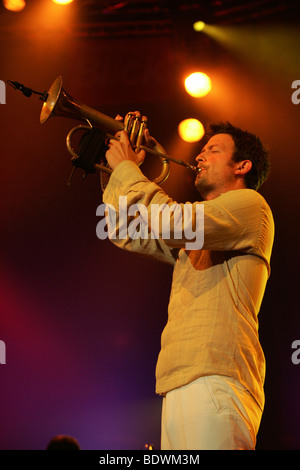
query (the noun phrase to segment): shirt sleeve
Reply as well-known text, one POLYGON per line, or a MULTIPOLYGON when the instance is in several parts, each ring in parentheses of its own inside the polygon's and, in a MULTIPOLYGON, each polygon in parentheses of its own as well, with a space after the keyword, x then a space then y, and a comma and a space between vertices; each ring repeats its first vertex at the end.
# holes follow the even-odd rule
POLYGON ((151 210, 150 205, 153 198, 156 200, 157 193, 163 193, 164 203, 171 201, 158 185, 150 182, 143 174, 135 163, 130 161, 124 161, 118 165, 111 175, 103 194, 103 201, 106 205, 106 217, 110 241, 120 248, 143 255, 152 257, 160 261, 174 265, 180 248, 171 246, 165 243, 158 231, 154 231, 151 225, 151 219, 147 217, 151 210), (139 214, 139 220, 142 224, 140 236, 136 237, 130 236, 130 228, 136 228, 135 234, 139 231, 136 223, 138 214, 134 214, 135 209, 139 214))
POLYGON ((196 249, 202 248, 207 250, 228 251, 235 250, 260 256, 269 262, 273 240, 274 232, 273 218, 269 207, 263 197, 254 190, 244 189, 229 191, 212 200, 199 202, 180 204, 173 200, 156 184, 148 180, 133 162, 126 161, 119 164, 112 174, 108 185, 103 196, 103 201, 118 210, 117 227, 112 241, 123 248, 141 252, 145 249, 147 254, 156 254, 160 257, 164 257, 171 263, 177 258, 178 249, 189 247, 194 233, 194 239, 202 240, 201 246, 195 244, 196 249), (143 208, 144 212, 140 217, 147 225, 148 238, 138 238, 134 240, 129 236, 125 238, 117 239, 120 232, 120 197, 126 197, 127 207, 143 208), (159 220, 151 218, 151 211, 153 206, 160 207, 159 220), (168 216, 169 232, 163 224, 164 216, 168 216))

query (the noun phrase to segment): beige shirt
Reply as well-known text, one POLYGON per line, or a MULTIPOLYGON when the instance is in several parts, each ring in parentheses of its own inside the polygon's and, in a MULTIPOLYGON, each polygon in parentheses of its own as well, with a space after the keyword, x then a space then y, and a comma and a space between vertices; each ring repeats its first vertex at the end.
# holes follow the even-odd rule
MULTIPOLYGON (((114 244, 122 248, 151 256, 174 265, 173 279, 168 310, 168 320, 163 332, 156 371, 156 393, 162 394, 186 384, 202 376, 218 374, 233 377, 246 387, 263 410, 264 400, 265 358, 259 341, 258 328, 258 315, 270 270, 270 259, 274 236, 274 224, 271 210, 263 197, 254 190, 242 189, 227 192, 212 200, 192 203, 191 208, 196 210, 196 204, 204 204, 204 244, 202 249, 186 251, 185 246, 187 240, 174 238, 176 219, 172 220, 173 225, 169 240, 151 237, 151 224, 148 238, 118 239, 120 225, 110 235, 114 244)), ((117 209, 120 196, 127 196, 128 207, 137 203, 145 205, 150 212, 151 204, 175 204, 161 188, 147 179, 133 162, 126 161, 119 164, 112 174, 102 200, 117 209)), ((195 216, 188 221, 195 227, 195 216)))

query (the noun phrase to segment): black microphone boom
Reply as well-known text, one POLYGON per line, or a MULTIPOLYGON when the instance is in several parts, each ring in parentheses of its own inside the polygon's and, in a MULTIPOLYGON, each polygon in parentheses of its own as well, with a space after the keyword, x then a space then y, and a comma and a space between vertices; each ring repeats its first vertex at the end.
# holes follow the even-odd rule
POLYGON ((19 90, 27 97, 31 97, 32 94, 36 94, 40 95, 40 99, 45 102, 46 100, 47 102, 48 94, 49 93, 45 92, 41 93, 30 88, 26 87, 22 84, 16 81, 7 80, 8 84, 11 86, 15 89, 19 90))

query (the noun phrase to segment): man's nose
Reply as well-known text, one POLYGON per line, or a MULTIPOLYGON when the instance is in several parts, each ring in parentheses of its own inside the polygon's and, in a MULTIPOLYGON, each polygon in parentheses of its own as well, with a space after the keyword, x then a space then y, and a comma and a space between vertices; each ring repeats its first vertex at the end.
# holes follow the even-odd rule
POLYGON ((196 157, 195 161, 196 160, 198 163, 201 162, 205 161, 205 158, 203 154, 204 153, 200 154, 196 157))

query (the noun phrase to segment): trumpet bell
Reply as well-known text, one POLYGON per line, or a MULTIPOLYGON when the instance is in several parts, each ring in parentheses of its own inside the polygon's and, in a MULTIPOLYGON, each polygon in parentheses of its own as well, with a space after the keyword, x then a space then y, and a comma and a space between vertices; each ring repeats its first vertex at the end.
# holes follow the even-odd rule
POLYGON ((124 129, 124 125, 123 123, 112 118, 76 100, 63 89, 62 77, 60 75, 52 84, 48 92, 48 99, 44 102, 40 116, 40 123, 43 124, 48 120, 50 116, 61 117, 65 117, 81 121, 86 122, 91 126, 97 127, 101 129, 106 133, 109 133, 113 135, 117 132, 124 129))
POLYGON ((62 88, 62 78, 60 75, 53 83, 50 88, 48 92, 48 97, 46 101, 44 103, 41 111, 40 118, 40 124, 44 124, 52 114, 54 109, 61 94, 62 88))

